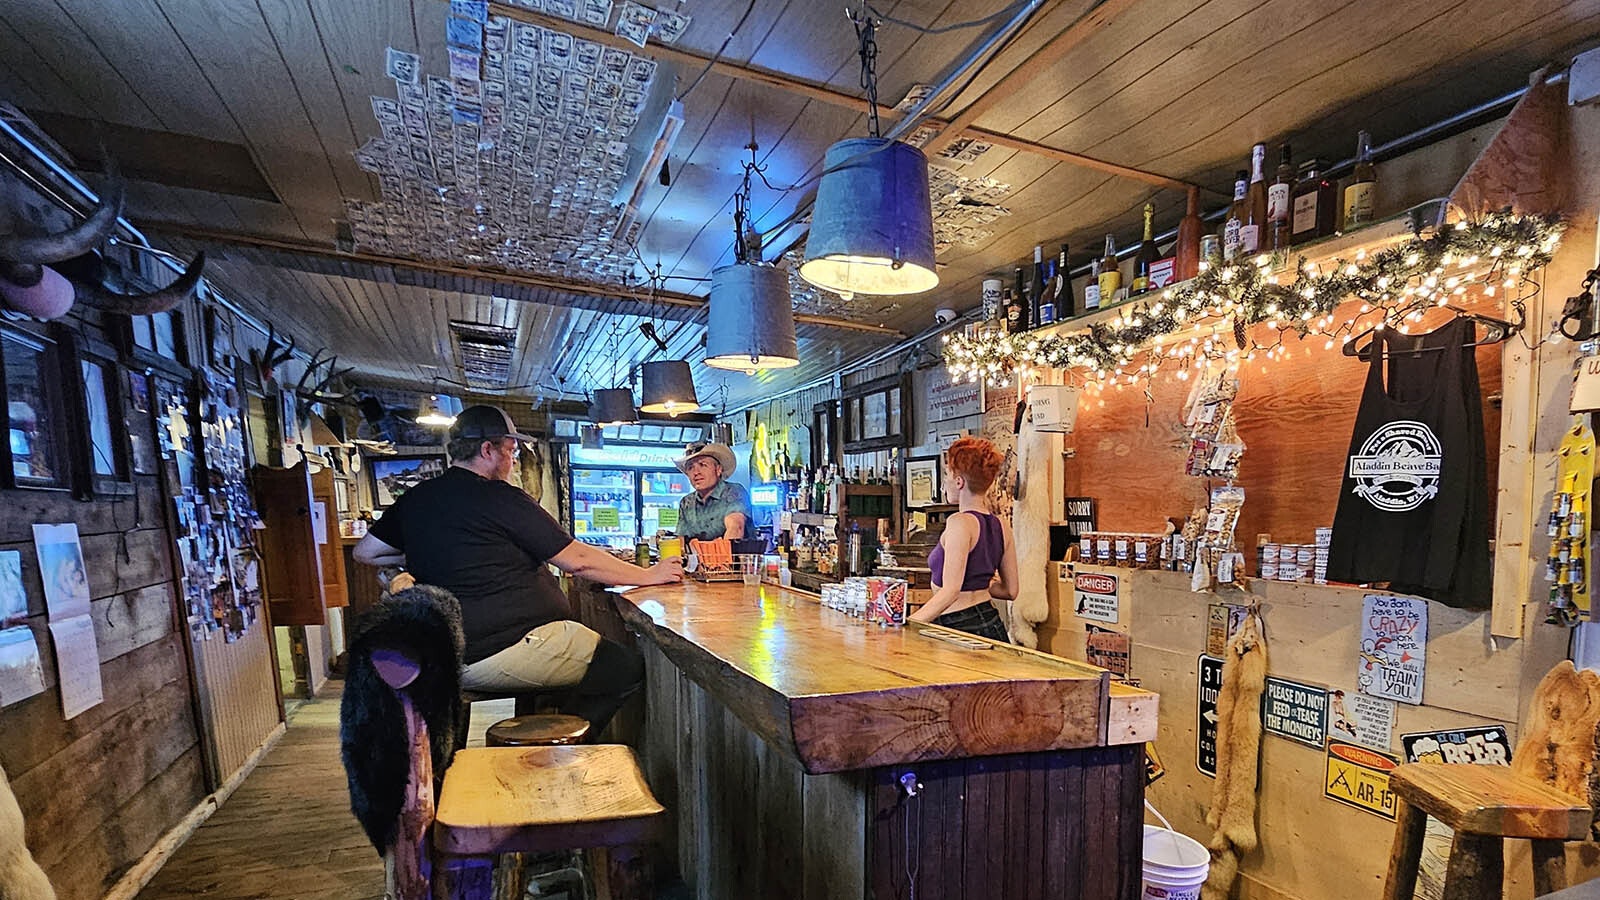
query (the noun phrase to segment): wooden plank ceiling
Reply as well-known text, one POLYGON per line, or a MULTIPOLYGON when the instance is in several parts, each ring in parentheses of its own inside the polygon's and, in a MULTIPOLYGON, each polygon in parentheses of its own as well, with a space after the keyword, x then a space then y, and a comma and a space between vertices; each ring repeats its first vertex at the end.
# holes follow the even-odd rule
MULTIPOLYGON (((1529 71, 1586 45, 1600 32, 1600 0, 1434 0, 1115 0, 1091 20, 1092 0, 1047 0, 1031 22, 939 114, 948 121, 973 107, 975 127, 1204 185, 1214 203, 1256 140, 1292 142, 1296 157, 1346 158, 1358 128, 1369 128, 1380 143, 1523 84, 1529 71), (1023 80, 1005 76, 1065 31, 1068 50, 1023 80)), ((175 251, 220 244, 217 235, 243 235, 330 255, 349 201, 380 201, 379 180, 356 164, 354 153, 380 132, 369 97, 396 97, 395 83, 383 74, 386 47, 419 53, 425 75, 449 75, 443 0, 14 0, 0 8, 0 97, 22 108, 241 145, 281 202, 143 182, 131 185, 129 218, 168 235, 175 251)), ((599 299, 557 289, 498 292, 400 283, 380 265, 331 269, 236 249, 212 270, 228 294, 311 343, 324 342, 373 381, 426 385, 435 376, 459 378, 447 323, 455 319, 509 325, 518 333, 510 383, 518 395, 569 396, 611 384, 612 326, 622 370, 663 354, 636 329, 652 310, 620 285, 606 286, 599 299)), ((732 196, 752 137, 772 185, 797 185, 816 173, 827 145, 866 130, 860 111, 719 71, 706 74, 684 100, 685 124, 672 152, 669 188, 647 178, 636 256, 664 268, 675 292, 704 296, 708 272, 730 261, 732 196)), ((1128 243, 1144 201, 1155 199, 1158 227, 1171 227, 1183 210, 1180 192, 1062 162, 1042 153, 996 146, 963 165, 944 164, 962 178, 998 182, 1006 212, 970 243, 955 243, 941 254, 941 287, 928 296, 887 301, 865 297, 832 311, 909 335, 924 330, 935 307, 970 308, 985 274, 1008 271, 1037 244, 1071 243, 1075 263, 1090 257, 1107 231, 1128 243)), ((749 9, 720 59, 846 94, 859 94, 853 32, 835 4, 798 0, 686 0, 691 27, 673 47, 709 58, 749 9)), ((801 368, 756 378, 697 369, 702 394, 736 407, 835 370, 893 341, 885 335, 804 323, 801 368)), ((935 83, 987 27, 932 35, 889 23, 879 31, 880 97, 891 106, 917 83, 935 83)), ((925 26, 940 26, 1001 10, 1001 1, 878 0, 884 13, 925 26)), ((702 358, 703 313, 683 307, 657 320, 671 358, 702 358)), ((809 190, 775 191, 756 186, 756 226, 771 229, 807 201, 809 190)), ((680 64, 680 94, 699 73, 680 64)), ((792 229, 776 237, 779 248, 802 236, 792 229)))

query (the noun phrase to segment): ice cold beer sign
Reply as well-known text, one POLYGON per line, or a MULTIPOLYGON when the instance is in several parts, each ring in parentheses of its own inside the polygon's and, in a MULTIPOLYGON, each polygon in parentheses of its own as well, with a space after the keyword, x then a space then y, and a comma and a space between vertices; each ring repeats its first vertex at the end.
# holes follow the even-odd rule
POLYGON ((1361 643, 1358 656, 1358 684, 1363 693, 1416 705, 1422 702, 1427 634, 1427 601, 1419 598, 1388 595, 1368 594, 1364 600, 1361 643))

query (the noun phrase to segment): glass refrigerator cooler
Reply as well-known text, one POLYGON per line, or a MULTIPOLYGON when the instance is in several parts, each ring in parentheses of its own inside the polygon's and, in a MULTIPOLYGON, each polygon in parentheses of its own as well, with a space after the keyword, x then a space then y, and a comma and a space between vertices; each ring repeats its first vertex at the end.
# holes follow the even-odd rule
POLYGON ((676 530, 678 501, 691 490, 688 479, 671 464, 682 451, 678 447, 613 446, 590 450, 573 444, 570 452, 569 479, 571 506, 570 530, 575 538, 594 545, 618 549, 632 549, 639 539, 651 536, 661 529, 676 530))

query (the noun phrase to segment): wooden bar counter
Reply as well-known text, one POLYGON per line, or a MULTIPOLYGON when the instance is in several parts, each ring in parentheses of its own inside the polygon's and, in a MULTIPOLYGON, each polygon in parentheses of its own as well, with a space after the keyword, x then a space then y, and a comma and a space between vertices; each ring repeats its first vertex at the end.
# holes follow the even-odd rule
POLYGON ((883 629, 821 606, 815 595, 770 585, 690 584, 609 593, 581 584, 576 598, 583 618, 603 633, 635 632, 648 669, 640 758, 653 790, 674 816, 673 842, 680 874, 698 898, 871 898, 930 898, 1080 898, 1118 900, 1138 897, 1144 773, 1142 742, 1155 736, 1156 695, 1112 684, 1101 669, 1014 647, 974 650, 928 637, 934 626, 883 629))

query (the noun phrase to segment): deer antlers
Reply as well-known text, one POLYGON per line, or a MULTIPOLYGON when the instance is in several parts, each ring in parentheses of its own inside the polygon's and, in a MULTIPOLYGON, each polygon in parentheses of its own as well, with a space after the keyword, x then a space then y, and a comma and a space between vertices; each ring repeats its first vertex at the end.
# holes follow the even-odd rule
POLYGON ((354 367, 338 368, 336 354, 323 360, 321 348, 313 356, 303 372, 295 389, 297 395, 311 403, 323 402, 328 403, 344 402, 348 397, 348 393, 329 394, 324 392, 335 381, 341 379, 354 371, 354 367), (326 374, 311 387, 307 387, 309 380, 326 365, 326 374))
POLYGON ((259 351, 254 349, 250 350, 250 357, 262 385, 275 382, 275 368, 293 357, 295 342, 291 335, 287 343, 281 342, 275 332, 275 325, 269 321, 269 330, 266 347, 259 351))

